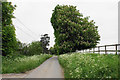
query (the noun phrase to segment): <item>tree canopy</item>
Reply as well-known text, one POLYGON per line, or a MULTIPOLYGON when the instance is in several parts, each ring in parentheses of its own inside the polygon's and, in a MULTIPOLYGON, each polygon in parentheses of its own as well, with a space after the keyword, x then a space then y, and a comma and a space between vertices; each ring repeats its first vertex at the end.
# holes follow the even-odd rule
POLYGON ((13 16, 13 11, 14 11, 16 6, 14 6, 10 3, 12 2, 2 2, 2 55, 4 55, 5 57, 5 55, 13 53, 16 49, 17 47, 17 42, 16 38, 14 25, 12 23, 12 18, 16 18, 13 16))
POLYGON ((51 19, 51 23, 54 29, 55 41, 55 45, 53 46, 57 49, 57 53, 61 54, 69 52, 74 52, 75 50, 79 50, 95 47, 100 39, 100 35, 98 33, 98 26, 96 26, 94 21, 93 20, 89 20, 89 17, 83 17, 83 14, 79 13, 79 10, 76 9, 76 6, 68 5, 70 6, 66 5, 57 5, 53 11, 53 13, 51 19))

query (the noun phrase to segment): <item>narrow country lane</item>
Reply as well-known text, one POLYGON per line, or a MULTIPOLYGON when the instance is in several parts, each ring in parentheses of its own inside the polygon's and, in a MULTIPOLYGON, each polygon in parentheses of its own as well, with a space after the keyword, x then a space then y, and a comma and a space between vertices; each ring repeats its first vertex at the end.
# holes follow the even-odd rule
POLYGON ((59 57, 55 56, 51 58, 46 61, 41 65, 30 73, 26 76, 24 77, 27 78, 64 78, 64 74, 61 67, 60 66, 59 61, 58 63, 58 58, 59 57))
POLYGON ((23 74, 20 75, 19 73, 19 76, 15 76, 18 74, 13 75, 9 76, 11 75, 8 76, 4 75, 3 78, 10 78, 8 77, 13 78, 64 78, 64 73, 58 61, 58 57, 56 56, 54 56, 49 59, 45 61, 45 62, 35 69, 26 74, 23 75, 23 74))

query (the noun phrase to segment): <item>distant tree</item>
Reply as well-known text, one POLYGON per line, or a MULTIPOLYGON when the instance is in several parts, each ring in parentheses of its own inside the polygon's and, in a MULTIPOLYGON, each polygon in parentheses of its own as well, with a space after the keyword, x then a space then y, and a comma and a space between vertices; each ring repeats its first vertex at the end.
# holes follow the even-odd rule
POLYGON ((20 54, 25 55, 30 55, 28 54, 32 55, 28 52, 30 52, 29 49, 29 45, 28 45, 24 43, 21 44, 25 46, 22 46, 22 49, 20 49, 20 54))
POLYGON ((2 2, 2 55, 5 56, 9 54, 11 54, 15 52, 17 48, 17 42, 16 38, 14 25, 12 23, 12 18, 16 18, 13 16, 13 11, 14 11, 16 6, 14 6, 10 3, 12 2, 2 2))
POLYGON ((28 54, 29 55, 37 55, 42 54, 43 49, 42 44, 40 41, 35 41, 31 43, 30 43, 28 47, 28 51, 29 49, 28 54))
POLYGON ((18 47, 17 51, 19 51, 21 53, 25 53, 25 48, 27 48, 29 46, 25 43, 23 43, 17 39, 17 43, 18 47))
POLYGON ((43 49, 42 44, 40 41, 32 41, 34 42, 28 44, 22 43, 23 44, 19 43, 21 44, 19 45, 23 47, 20 47, 20 54, 29 56, 42 54, 43 49))
POLYGON ((79 10, 76 9, 76 6, 61 5, 57 5, 53 11, 52 17, 51 18, 51 22, 54 29, 55 41, 55 48, 57 49, 57 53, 61 54, 69 52, 74 52, 75 50, 79 50, 95 47, 100 39, 100 37, 98 33, 98 29, 97 31, 98 26, 95 26, 95 22, 93 20, 89 21, 89 17, 83 17, 83 16, 80 12, 79 14, 79 10))
POLYGON ((47 46, 49 46, 50 38, 48 35, 49 34, 43 34, 45 35, 41 35, 40 41, 42 44, 43 49, 43 53, 48 53, 48 49, 47 46))
POLYGON ((56 47, 50 47, 49 52, 50 50, 50 54, 57 54, 57 49, 54 48, 56 47))
POLYGON ((21 43, 18 39, 17 42, 18 48, 19 50, 23 48, 23 43, 21 43))

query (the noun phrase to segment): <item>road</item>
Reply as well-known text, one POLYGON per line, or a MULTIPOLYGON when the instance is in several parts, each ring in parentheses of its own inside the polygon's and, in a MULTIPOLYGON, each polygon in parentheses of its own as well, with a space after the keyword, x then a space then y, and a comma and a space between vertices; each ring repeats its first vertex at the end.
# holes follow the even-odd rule
POLYGON ((50 58, 43 63, 38 67, 35 69, 31 71, 26 74, 20 74, 8 75, 10 76, 3 75, 4 78, 10 78, 8 77, 13 78, 64 78, 64 73, 58 61, 58 57, 56 56, 54 56, 50 58))

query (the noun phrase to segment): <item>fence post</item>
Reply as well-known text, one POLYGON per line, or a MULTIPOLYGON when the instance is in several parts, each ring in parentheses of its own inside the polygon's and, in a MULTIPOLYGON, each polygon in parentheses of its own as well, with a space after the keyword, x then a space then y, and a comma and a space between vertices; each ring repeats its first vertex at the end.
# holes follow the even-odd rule
POLYGON ((98 45, 98 53, 100 53, 100 47, 98 45))
POLYGON ((96 48, 93 48, 93 52, 94 54, 94 49, 96 48))
POLYGON ((105 45, 105 54, 107 54, 106 47, 105 45))
POLYGON ((90 49, 90 54, 91 52, 91 47, 90 49))
POLYGON ((116 49, 116 56, 117 54, 117 44, 115 45, 116 49))

